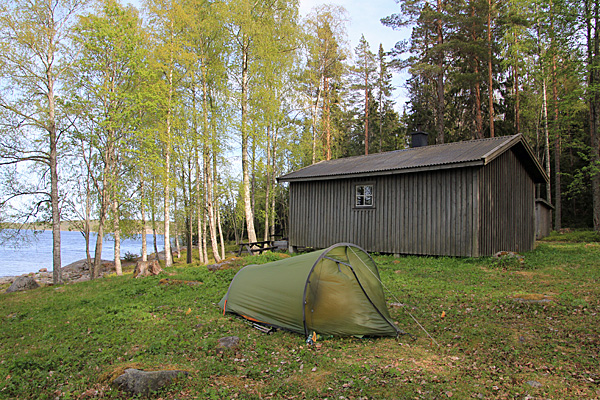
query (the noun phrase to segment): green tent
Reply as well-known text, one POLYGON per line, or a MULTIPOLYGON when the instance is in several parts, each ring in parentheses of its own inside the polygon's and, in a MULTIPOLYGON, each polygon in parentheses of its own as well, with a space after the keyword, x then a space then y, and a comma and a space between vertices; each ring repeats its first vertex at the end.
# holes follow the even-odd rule
POLYGON ((261 265, 249 265, 240 270, 233 279, 226 294, 219 304, 223 311, 238 314, 250 320, 308 335, 313 332, 328 335, 353 336, 397 336, 400 332, 391 320, 388 311, 376 264, 366 251, 353 244, 341 243, 325 249, 261 265))

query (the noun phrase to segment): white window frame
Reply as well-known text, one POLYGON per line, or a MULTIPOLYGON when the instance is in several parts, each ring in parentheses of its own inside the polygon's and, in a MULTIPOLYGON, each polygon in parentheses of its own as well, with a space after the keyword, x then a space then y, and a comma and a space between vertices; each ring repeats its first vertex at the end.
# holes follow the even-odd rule
POLYGON ((358 183, 354 184, 353 207, 359 209, 364 209, 375 208, 375 184, 372 182, 365 182, 363 183, 358 183), (366 194, 364 188, 368 188, 366 187, 370 188, 370 194, 366 194), (359 204, 359 198, 363 199, 362 204, 359 204), (369 205, 367 204, 369 197, 370 199, 369 205), (358 193, 360 189, 361 193, 358 193))

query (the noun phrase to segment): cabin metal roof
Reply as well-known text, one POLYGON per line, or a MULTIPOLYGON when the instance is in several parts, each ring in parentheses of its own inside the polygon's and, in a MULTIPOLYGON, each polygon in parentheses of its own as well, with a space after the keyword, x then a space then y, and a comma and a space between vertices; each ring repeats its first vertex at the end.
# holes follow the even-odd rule
POLYGON ((545 183, 549 181, 548 177, 535 156, 532 150, 520 133, 516 135, 490 138, 405 149, 362 156, 357 156, 326 161, 322 161, 279 177, 278 180, 284 182, 306 181, 348 178, 353 178, 434 170, 486 165, 503 153, 511 148, 515 152, 532 178, 537 183, 545 183))

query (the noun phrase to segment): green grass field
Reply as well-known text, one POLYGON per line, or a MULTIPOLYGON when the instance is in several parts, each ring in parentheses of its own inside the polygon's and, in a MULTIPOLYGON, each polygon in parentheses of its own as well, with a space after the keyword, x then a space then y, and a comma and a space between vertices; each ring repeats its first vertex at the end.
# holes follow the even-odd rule
MULTIPOLYGON (((167 271, 171 280, 200 281, 201 285, 159 283, 165 276, 132 279, 130 275, 12 294, 0 294, 0 399, 64 399, 125 398, 124 394, 110 387, 109 381, 125 368, 188 370, 191 375, 153 397, 165 399, 248 399, 271 398, 302 399, 464 399, 475 398, 584 399, 600 398, 600 242, 538 242, 536 250, 525 254, 523 262, 516 260, 373 256, 378 263, 389 303, 402 303, 389 308, 401 328, 417 337, 403 336, 398 339, 325 338, 308 347, 303 336, 281 331, 268 336, 236 318, 222 315, 217 306, 237 268, 212 272, 201 266, 179 264, 167 271), (235 335, 241 339, 239 348, 221 353, 216 350, 218 338, 235 335), (433 340, 420 329, 409 313, 429 332, 433 340)), ((247 258, 239 264, 258 263, 280 258, 276 253, 247 258)))

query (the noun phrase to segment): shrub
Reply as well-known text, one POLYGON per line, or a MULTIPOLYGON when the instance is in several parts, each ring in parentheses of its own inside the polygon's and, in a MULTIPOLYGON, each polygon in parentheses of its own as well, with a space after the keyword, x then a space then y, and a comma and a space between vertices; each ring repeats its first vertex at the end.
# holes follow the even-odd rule
POLYGON ((124 261, 131 262, 136 261, 138 257, 138 255, 134 253, 126 252, 124 256, 124 261))

